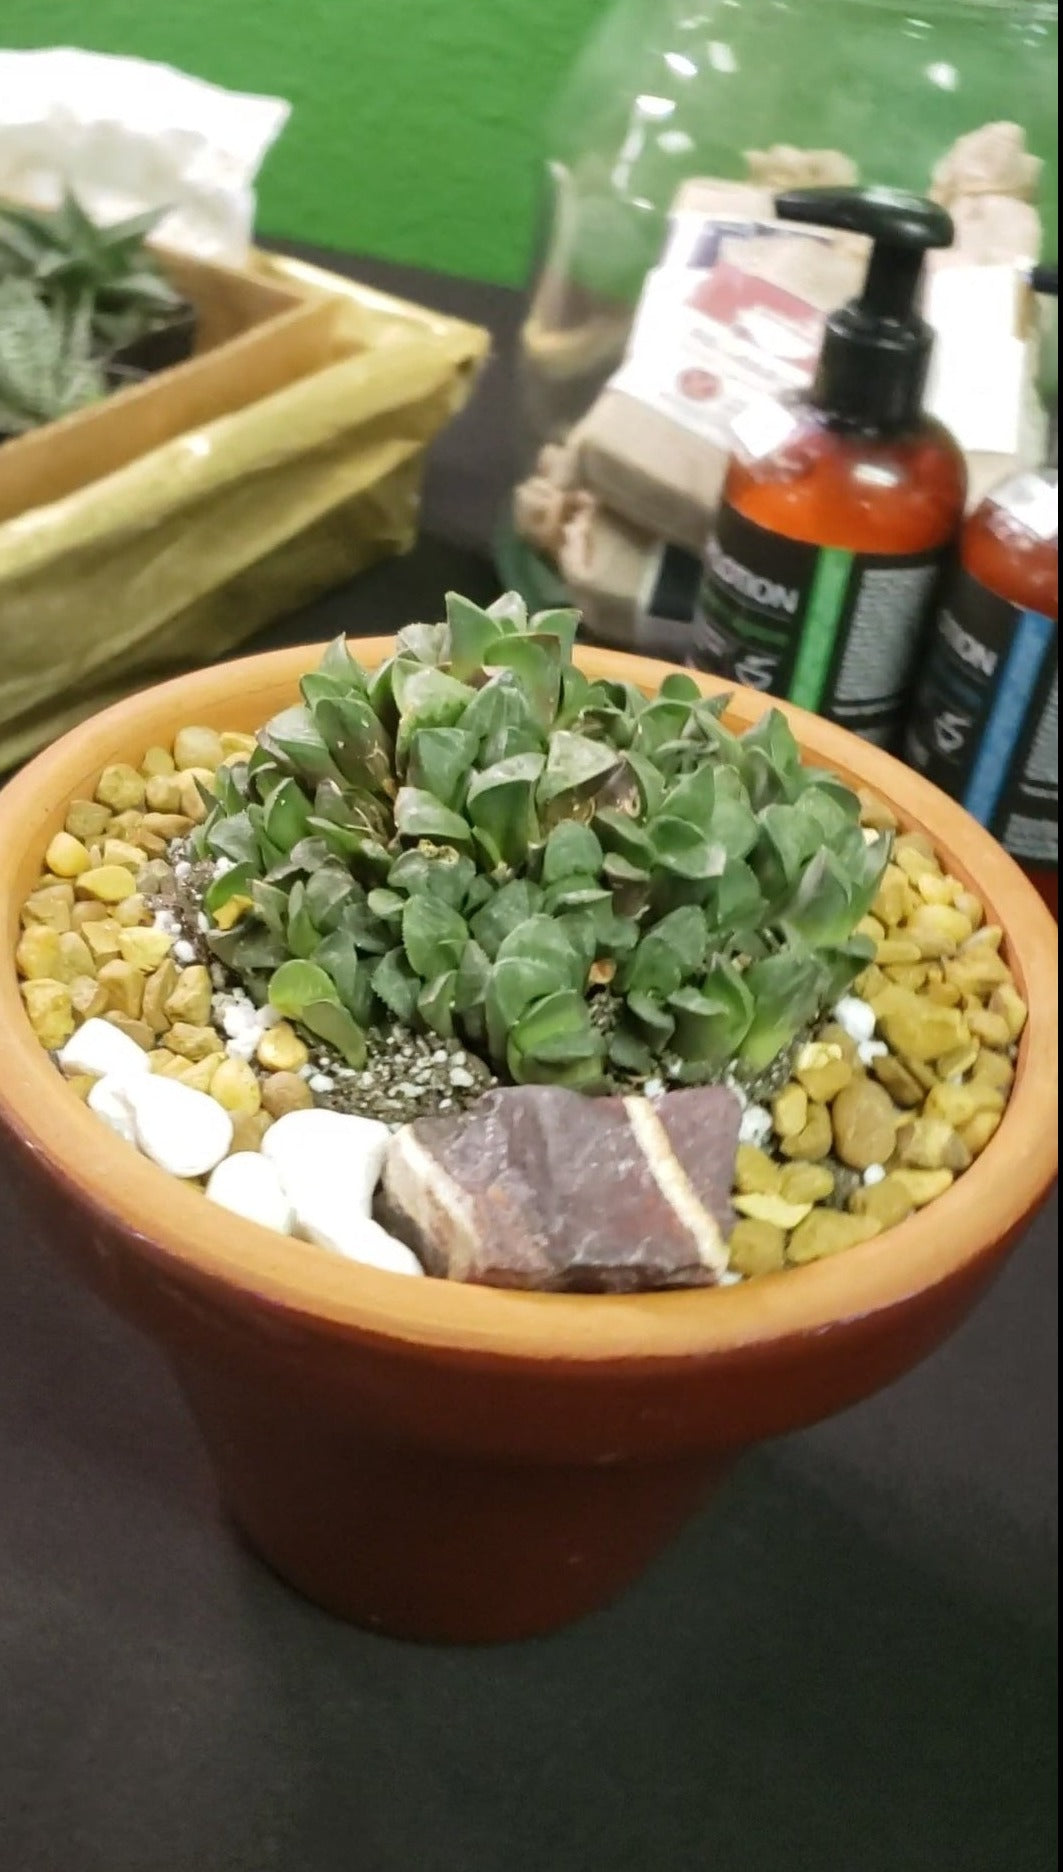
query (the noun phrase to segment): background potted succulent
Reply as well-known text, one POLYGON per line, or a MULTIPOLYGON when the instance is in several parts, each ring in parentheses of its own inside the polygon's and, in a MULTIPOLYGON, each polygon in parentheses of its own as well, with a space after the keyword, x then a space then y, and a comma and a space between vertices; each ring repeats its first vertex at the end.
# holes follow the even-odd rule
POLYGON ((196 328, 196 311, 171 284, 145 242, 163 213, 145 213, 105 227, 94 223, 69 190, 58 208, 49 212, 0 203, 0 337, 9 363, 0 384, 0 432, 22 433, 144 376, 181 362, 192 353, 196 328), (27 310, 31 299, 39 310, 34 320, 27 310))
POLYGON ((364 678, 338 644, 324 661, 301 649, 206 671, 123 703, 58 743, 21 774, 0 799, 0 867, 7 921, 0 971, 0 1014, 10 1041, 0 1100, 0 1138, 33 1220, 107 1297, 162 1344, 206 1437, 228 1507, 253 1544, 283 1575, 324 1605, 378 1629, 437 1640, 505 1638, 546 1630, 601 1602, 633 1577, 748 1443, 811 1422, 883 1385, 937 1345, 976 1300, 1055 1174, 1056 944, 1054 925, 1014 864, 961 810, 883 753, 797 711, 784 710, 804 759, 800 767, 763 698, 739 691, 721 712, 719 685, 606 652, 555 653, 563 628, 518 631, 459 606, 448 623, 362 646, 364 678), (875 831, 856 836, 839 781, 866 787, 985 905, 1028 1011, 1009 1102, 987 1147, 939 1199, 845 1251, 732 1286, 625 1295, 518 1292, 375 1272, 236 1218, 139 1157, 63 1087, 24 1015, 14 963, 19 908, 38 881, 42 855, 89 777, 139 762, 190 723, 259 739, 206 793, 198 846, 226 860, 208 888, 215 954, 355 1061, 376 999, 439 1034, 467 1022, 513 1078, 592 1088, 606 1069, 708 1077, 737 1056, 755 1074, 867 957, 853 930, 882 865, 875 831), (608 944, 611 1021, 597 1028, 574 990, 557 986, 589 920, 608 944), (707 933, 721 892, 728 897, 713 954, 690 955, 691 907, 707 933), (463 741, 470 706, 489 712, 472 782, 463 741), (444 839, 453 857, 430 891, 420 863, 444 839), (538 893, 512 930, 507 917, 517 883, 538 893), (342 920, 356 959, 343 975, 332 939, 342 920), (486 656, 520 680, 475 684, 486 656), (654 918, 626 932, 625 892, 654 918), (714 761, 686 758, 697 736, 716 747, 714 761), (561 718, 599 711, 591 736, 561 718), (753 857, 747 814, 768 834, 753 857), (773 892, 789 916, 764 913, 773 892))
POLYGON ((43 302, 29 279, 0 278, 0 440, 22 434, 97 401, 107 391, 104 370, 92 354, 87 318, 83 312, 70 319, 57 317, 43 302))

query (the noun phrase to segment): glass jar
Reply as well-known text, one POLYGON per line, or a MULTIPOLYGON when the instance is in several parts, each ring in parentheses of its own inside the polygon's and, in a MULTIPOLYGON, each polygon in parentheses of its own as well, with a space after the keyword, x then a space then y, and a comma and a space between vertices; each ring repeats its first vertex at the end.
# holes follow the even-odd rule
MULTIPOLYGON (((621 360, 643 277, 659 255, 671 202, 681 181, 694 176, 741 180, 749 173, 745 153, 779 147, 837 151, 856 162, 861 181, 927 192, 935 166, 959 137, 994 121, 1020 124, 1030 151, 1044 162, 1039 201, 1047 258, 1055 255, 1056 195, 1055 163, 1057 8, 1039 0, 731 0, 621 0, 594 34, 562 95, 551 129, 549 171, 553 204, 540 267, 521 341, 522 468, 528 472, 544 443, 564 440, 621 360)), ((509 534, 500 554, 506 575, 527 586, 535 580, 532 558, 509 534)))

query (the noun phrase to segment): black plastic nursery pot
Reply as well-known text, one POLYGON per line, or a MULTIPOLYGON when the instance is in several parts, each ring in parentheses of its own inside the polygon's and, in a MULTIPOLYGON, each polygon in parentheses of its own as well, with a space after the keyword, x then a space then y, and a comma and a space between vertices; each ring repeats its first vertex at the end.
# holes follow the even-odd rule
POLYGON ((192 302, 185 302, 164 321, 110 352, 107 361, 109 378, 113 369, 135 373, 139 376, 152 375, 184 362, 193 354, 197 332, 198 314, 192 302))

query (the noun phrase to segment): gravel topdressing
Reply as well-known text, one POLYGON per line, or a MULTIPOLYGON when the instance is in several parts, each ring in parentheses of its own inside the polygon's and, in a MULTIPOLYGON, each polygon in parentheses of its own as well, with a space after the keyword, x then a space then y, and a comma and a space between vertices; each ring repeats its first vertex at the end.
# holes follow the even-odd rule
MULTIPOLYGON (((27 1012, 41 1043, 59 1059, 73 1090, 156 1161, 195 1181, 211 1177, 207 1195, 244 1214, 288 1214, 284 1207, 254 1211, 237 1175, 217 1181, 218 1155, 194 1170, 195 1152, 166 1157, 164 1097, 151 1100, 143 1134, 110 1083, 111 1065, 77 1065, 66 1050, 80 1027, 120 1033, 140 1069, 171 1082, 199 1099, 203 1109, 228 1114, 220 1158, 259 1154, 273 1124, 296 1112, 322 1111, 377 1120, 392 1132, 421 1118, 461 1114, 499 1083, 488 1066, 465 1043, 392 1025, 367 1032, 365 1065, 358 1069, 267 1007, 259 1009, 210 952, 202 897, 222 866, 194 861, 187 840, 204 811, 195 783, 166 749, 152 749, 139 770, 119 765, 104 771, 93 801, 74 801, 23 912, 17 959, 27 1012)), ((1026 1010, 978 899, 942 871, 926 838, 902 833, 861 933, 872 938, 877 954, 840 1004, 756 1076, 724 1076, 743 1106, 732 1199, 739 1218, 730 1235, 725 1282, 817 1259, 878 1235, 945 1192, 991 1140, 1004 1112, 1026 1010)), ((288 1226, 308 1240, 406 1273, 417 1269, 390 1259, 383 1229, 365 1247, 294 1213, 288 1226)), ((617 1087, 654 1099, 675 1084, 680 1064, 663 1057, 653 1078, 617 1087)), ((592 1019, 608 1032, 618 1004, 605 981, 591 998, 592 1019)), ((214 737, 225 759, 246 754, 247 736, 214 737)), ((198 749, 209 747, 211 730, 182 730, 198 749)), ((867 816, 880 826, 889 814, 870 801, 867 816)))

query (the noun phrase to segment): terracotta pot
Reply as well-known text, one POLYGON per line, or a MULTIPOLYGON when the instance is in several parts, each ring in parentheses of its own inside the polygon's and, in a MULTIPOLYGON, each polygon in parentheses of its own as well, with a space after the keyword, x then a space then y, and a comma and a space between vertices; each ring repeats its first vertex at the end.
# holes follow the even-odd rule
MULTIPOLYGON (((252 1545, 290 1582, 331 1611, 392 1634, 447 1641, 501 1640, 547 1631, 601 1604, 633 1578, 749 1443, 811 1423, 870 1394, 931 1352, 971 1308, 1050 1185, 1056 1170, 1056 925, 1018 869, 958 806, 884 754, 798 711, 788 711, 809 758, 878 789, 906 824, 928 830, 948 867, 973 885, 1007 933, 1009 959, 1031 1010, 1012 1099, 996 1138, 949 1193, 896 1230, 830 1260, 724 1290, 613 1298, 518 1294, 382 1275, 240 1222, 136 1156, 63 1087, 23 1016, 12 958, 19 909, 70 797, 87 794, 105 763, 132 760, 189 722, 249 730, 293 698, 298 676, 317 662, 314 648, 301 648, 214 668, 129 699, 42 753, 0 796, 0 1027, 5 1037, 0 1113, 3 1165, 24 1188, 27 1222, 65 1253, 97 1290, 160 1343, 207 1441, 226 1505, 252 1545)), ((590 649, 579 654, 586 671, 656 685, 664 667, 590 649)), ((759 695, 738 692, 730 719, 746 726, 767 706, 759 695)), ((378 640, 357 649, 371 663, 389 648, 378 640)))

